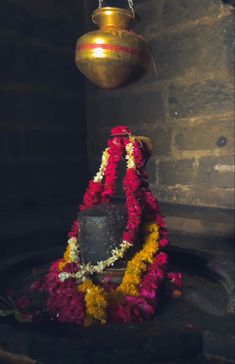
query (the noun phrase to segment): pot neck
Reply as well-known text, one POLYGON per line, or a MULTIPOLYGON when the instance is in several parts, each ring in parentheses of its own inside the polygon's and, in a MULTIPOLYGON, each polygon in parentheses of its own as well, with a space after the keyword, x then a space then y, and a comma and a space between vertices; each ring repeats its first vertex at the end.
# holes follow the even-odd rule
POLYGON ((95 24, 97 24, 99 28, 109 27, 121 29, 129 30, 132 28, 134 20, 131 10, 127 9, 118 8, 110 7, 103 7, 105 8, 100 8, 96 9, 93 13, 92 18, 95 24))

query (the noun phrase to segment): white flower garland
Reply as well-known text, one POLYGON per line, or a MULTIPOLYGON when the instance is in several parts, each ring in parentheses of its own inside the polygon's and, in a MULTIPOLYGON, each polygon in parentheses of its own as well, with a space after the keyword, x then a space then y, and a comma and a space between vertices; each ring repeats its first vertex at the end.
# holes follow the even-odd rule
POLYGON ((74 273, 63 272, 59 274, 59 277, 62 282, 69 278, 74 278, 78 280, 79 281, 84 281, 88 275, 91 275, 95 273, 100 273, 104 271, 107 268, 114 265, 114 264, 118 259, 123 258, 123 257, 125 253, 129 248, 129 247, 133 245, 126 241, 123 241, 120 245, 120 247, 112 250, 112 255, 106 260, 98 262, 95 266, 90 263, 83 265, 80 266, 78 272, 74 273))
POLYGON ((107 165, 108 165, 109 155, 109 147, 107 147, 104 151, 102 155, 102 159, 101 164, 99 170, 93 180, 96 183, 101 182, 103 179, 106 169, 107 165))
POLYGON ((77 263, 79 260, 79 255, 80 251, 78 241, 78 239, 74 237, 73 237, 68 240, 68 245, 70 245, 70 251, 69 258, 71 262, 77 263))
POLYGON ((126 156, 125 156, 127 163, 127 169, 135 169, 136 167, 136 165, 134 155, 134 141, 135 139, 132 135, 129 139, 130 142, 126 145, 126 156))

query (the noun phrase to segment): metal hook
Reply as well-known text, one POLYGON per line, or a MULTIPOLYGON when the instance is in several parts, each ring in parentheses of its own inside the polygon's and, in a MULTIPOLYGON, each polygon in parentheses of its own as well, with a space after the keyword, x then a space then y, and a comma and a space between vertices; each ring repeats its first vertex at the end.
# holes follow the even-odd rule
POLYGON ((133 17, 134 19, 135 17, 134 5, 133 0, 128 0, 128 4, 130 9, 131 9, 133 17))
MULTIPOLYGON (((135 16, 134 5, 133 0, 127 0, 128 2, 129 8, 130 8, 132 12, 133 18, 135 18, 135 16)), ((105 0, 99 0, 99 8, 102 8, 103 4, 103 1, 105 0)), ((94 21, 93 18, 92 20, 94 21)))

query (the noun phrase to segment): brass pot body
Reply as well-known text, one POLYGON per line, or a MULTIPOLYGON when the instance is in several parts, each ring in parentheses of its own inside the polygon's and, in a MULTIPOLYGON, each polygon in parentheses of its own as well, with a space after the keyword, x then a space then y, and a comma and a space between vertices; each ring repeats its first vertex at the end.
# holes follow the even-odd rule
POLYGON ((78 39, 76 47, 76 64, 80 71, 89 79, 101 88, 108 89, 113 89, 118 88, 132 81, 137 79, 143 75, 147 69, 150 61, 150 50, 148 45, 144 38, 130 30, 134 20, 132 12, 128 9, 124 9, 109 7, 103 7, 95 10, 93 14, 93 21, 99 26, 100 30, 89 32, 78 39))

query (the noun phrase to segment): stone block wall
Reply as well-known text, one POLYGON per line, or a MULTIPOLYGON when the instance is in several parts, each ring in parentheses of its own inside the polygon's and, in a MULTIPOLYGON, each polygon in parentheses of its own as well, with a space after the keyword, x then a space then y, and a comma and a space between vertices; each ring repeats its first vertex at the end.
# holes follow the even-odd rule
MULTIPOLYGON (((70 0, 65 2, 50 0, 45 2, 24 0, 0 0, 0 98, 1 102, 0 121, 0 173, 1 177, 0 210, 1 229, 0 238, 8 246, 10 239, 16 239, 15 245, 19 243, 19 238, 45 235, 59 231, 65 234, 60 235, 62 240, 66 238, 65 232, 70 226, 71 221, 75 215, 75 207, 80 201, 87 176, 85 106, 84 80, 76 68, 74 60, 74 51, 77 37, 83 32, 83 5, 81 1, 70 0)), ((40 245, 36 243, 33 238, 35 248, 43 244, 44 238, 40 238, 40 245)), ((57 237, 52 243, 58 243, 57 237)))
MULTIPOLYGON (((221 217, 216 211, 225 209, 228 211, 234 207, 234 88, 233 59, 233 7, 230 3, 219 0, 148 0, 135 2, 135 10, 141 20, 135 29, 149 41, 158 72, 157 78, 152 65, 145 77, 135 83, 121 89, 112 91, 102 90, 87 83, 87 104, 89 161, 94 172, 99 162, 93 158, 101 152, 110 129, 116 125, 128 125, 134 133, 150 136, 154 143, 154 152, 148 165, 151 186, 159 200, 165 208, 166 215, 171 214, 173 205, 176 217, 184 211, 184 206, 190 206, 191 215, 206 208, 208 217, 212 212, 219 222, 221 217)), ((90 14, 95 7, 95 2, 86 11, 90 14)), ((87 17, 87 29, 91 29, 89 17, 87 17)), ((118 1, 116 5, 125 6, 124 2, 118 1)))

